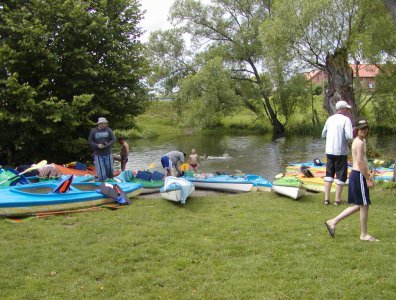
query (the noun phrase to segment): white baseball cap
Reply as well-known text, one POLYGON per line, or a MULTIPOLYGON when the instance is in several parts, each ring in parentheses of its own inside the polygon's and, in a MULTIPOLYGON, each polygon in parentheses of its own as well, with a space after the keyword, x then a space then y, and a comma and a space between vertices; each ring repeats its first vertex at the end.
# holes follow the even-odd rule
POLYGON ((337 111, 338 110, 339 110, 343 108, 347 108, 349 109, 352 107, 345 101, 342 100, 337 102, 335 107, 337 111))

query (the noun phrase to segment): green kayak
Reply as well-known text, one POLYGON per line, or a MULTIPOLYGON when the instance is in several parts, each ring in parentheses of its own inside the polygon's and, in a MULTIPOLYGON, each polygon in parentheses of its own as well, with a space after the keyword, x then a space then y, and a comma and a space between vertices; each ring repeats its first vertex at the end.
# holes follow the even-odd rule
MULTIPOLYGON (((112 182, 125 182, 140 183, 143 187, 143 191, 139 194, 146 194, 155 193, 159 192, 161 187, 164 185, 164 181, 162 179, 158 180, 151 179, 150 176, 146 176, 143 178, 139 178, 133 174, 131 170, 127 170, 122 172, 117 176, 112 179, 109 179, 105 181, 112 182)), ((149 172, 145 171, 145 175, 149 172)), ((138 172, 137 176, 140 173, 138 172)))

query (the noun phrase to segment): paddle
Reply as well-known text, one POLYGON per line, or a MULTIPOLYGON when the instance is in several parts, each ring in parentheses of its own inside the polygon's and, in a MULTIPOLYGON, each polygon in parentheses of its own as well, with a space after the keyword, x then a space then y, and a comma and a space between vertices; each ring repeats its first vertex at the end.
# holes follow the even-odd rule
POLYGON ((38 163, 33 165, 27 169, 20 173, 15 175, 15 176, 8 178, 0 182, 0 185, 8 181, 13 180, 19 177, 19 176, 24 174, 28 172, 42 167, 46 165, 47 163, 47 161, 45 160, 43 160, 38 163))
POLYGON ((156 165, 155 163, 151 163, 148 167, 150 169, 154 168, 156 165))
POLYGON ((187 163, 184 163, 180 165, 181 172, 182 171, 188 171, 190 167, 191 166, 187 163))
POLYGON ((241 176, 245 175, 245 173, 238 169, 233 170, 236 172, 236 175, 241 175, 241 176))

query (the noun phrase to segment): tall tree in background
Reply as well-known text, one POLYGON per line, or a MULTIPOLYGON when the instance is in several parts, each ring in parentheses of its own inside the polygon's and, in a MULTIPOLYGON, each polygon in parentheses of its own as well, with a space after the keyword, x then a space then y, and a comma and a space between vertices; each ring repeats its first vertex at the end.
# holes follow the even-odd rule
POLYGON ((157 87, 158 91, 169 96, 174 96, 175 88, 179 87, 179 80, 187 76, 196 72, 193 59, 193 53, 187 48, 186 43, 183 37, 183 32, 178 28, 174 28, 166 31, 155 31, 151 33, 145 50, 151 64, 151 69, 150 76, 148 76, 148 82, 150 86, 157 87))
MULTIPOLYGON (((298 62, 326 72, 328 77, 328 83, 325 93, 324 106, 330 115, 335 112, 335 103, 342 98, 352 106, 352 118, 358 118, 358 109, 354 99, 352 70, 349 65, 350 54, 361 46, 373 32, 370 30, 377 20, 388 22, 387 18, 389 14, 385 11, 383 2, 379 0, 291 0, 289 1, 274 1, 273 13, 274 18, 264 25, 263 30, 269 32, 264 37, 265 41, 277 46, 282 45, 286 47, 287 51, 293 55, 298 62)), ((382 31, 375 33, 384 37, 382 31)))
POLYGON ((201 126, 205 128, 211 128, 219 125, 222 118, 232 112, 240 103, 240 99, 235 93, 235 82, 231 78, 230 71, 224 68, 223 61, 219 56, 208 60, 197 73, 193 73, 180 80, 180 88, 176 100, 177 108, 181 108, 184 110, 179 112, 183 123, 189 127, 201 126))
MULTIPOLYGON (((181 32, 191 34, 193 47, 202 51, 210 51, 213 59, 216 55, 222 58, 223 66, 229 70, 232 80, 239 82, 241 87, 248 83, 253 86, 258 92, 259 97, 255 99, 257 103, 256 108, 261 107, 262 114, 268 117, 273 127, 275 133, 284 133, 284 126, 279 120, 272 104, 268 90, 260 73, 263 62, 262 42, 260 38, 260 25, 269 15, 269 1, 241 1, 213 0, 208 5, 195 0, 176 0, 171 8, 170 15, 172 22, 179 26, 181 32)), ((244 99, 243 93, 245 89, 238 89, 244 99)), ((173 70, 186 70, 185 68, 173 70)))
POLYGON ((43 159, 65 162, 89 157, 90 153, 86 140, 91 127, 95 125, 98 116, 105 116, 110 120, 112 128, 129 128, 133 126, 133 117, 140 113, 145 92, 140 80, 146 71, 146 66, 141 54, 141 46, 138 40, 141 32, 137 25, 141 18, 138 0, 94 0, 90 1, 76 0, 4 0, 0 6, 0 119, 3 124, 7 124, 7 130, 0 131, 0 149, 7 151, 9 163, 29 162, 35 159, 43 159))

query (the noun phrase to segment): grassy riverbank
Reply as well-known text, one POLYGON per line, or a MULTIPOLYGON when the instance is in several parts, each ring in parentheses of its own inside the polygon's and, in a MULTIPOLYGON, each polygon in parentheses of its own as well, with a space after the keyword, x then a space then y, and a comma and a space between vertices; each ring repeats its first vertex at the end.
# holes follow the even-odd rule
MULTIPOLYGON (((136 118, 137 128, 127 132, 121 133, 129 137, 147 138, 159 136, 174 135, 189 135, 198 133, 209 134, 216 132, 217 135, 220 132, 234 134, 263 134, 272 132, 272 128, 270 123, 267 119, 263 120, 257 119, 256 115, 245 107, 241 107, 235 114, 223 118, 220 126, 212 129, 186 128, 177 127, 177 116, 172 102, 168 101, 154 101, 149 103, 145 113, 136 118)), ((322 124, 315 126, 312 125, 311 116, 306 110, 292 117, 287 125, 287 129, 289 133, 296 133, 307 134, 319 132, 322 128, 322 124)), ((324 122, 327 117, 321 105, 317 104, 315 108, 318 112, 319 120, 324 122)))
POLYGON ((394 267, 396 262, 394 214, 395 208, 395 190, 376 187, 372 192, 373 205, 370 209, 369 232, 381 240, 377 243, 359 242, 359 215, 355 215, 338 224, 336 240, 331 238, 322 222, 346 208, 322 205, 323 194, 310 194, 299 201, 295 201, 270 193, 249 193, 238 195, 213 195, 205 197, 193 197, 183 206, 159 199, 138 198, 131 206, 115 211, 107 210, 37 219, 17 224, 10 223, 4 219, 0 219, 0 259, 2 263, 0 297, 4 299, 231 299, 394 299, 396 292, 394 267))
MULTIPOLYGON (((198 133, 203 134, 220 133, 218 132, 233 134, 263 134, 272 132, 272 128, 268 119, 262 120, 257 119, 256 115, 245 107, 241 107, 236 113, 230 116, 223 118, 220 126, 212 129, 186 128, 177 127, 178 120, 173 102, 169 101, 153 101, 149 103, 145 113, 136 118, 137 128, 129 131, 121 132, 116 132, 128 137, 139 138, 148 138, 160 136, 179 135, 189 135, 198 133)), ((297 112, 291 117, 286 125, 287 134, 314 134, 319 135, 323 129, 323 125, 328 116, 322 105, 322 100, 321 96, 315 96, 314 105, 320 124, 312 125, 312 108, 308 107, 297 112)), ((370 103, 364 110, 363 115, 369 119, 371 124, 371 131, 381 134, 388 134, 394 132, 394 124, 388 124, 390 126, 378 125, 371 121, 374 117, 370 103)))

